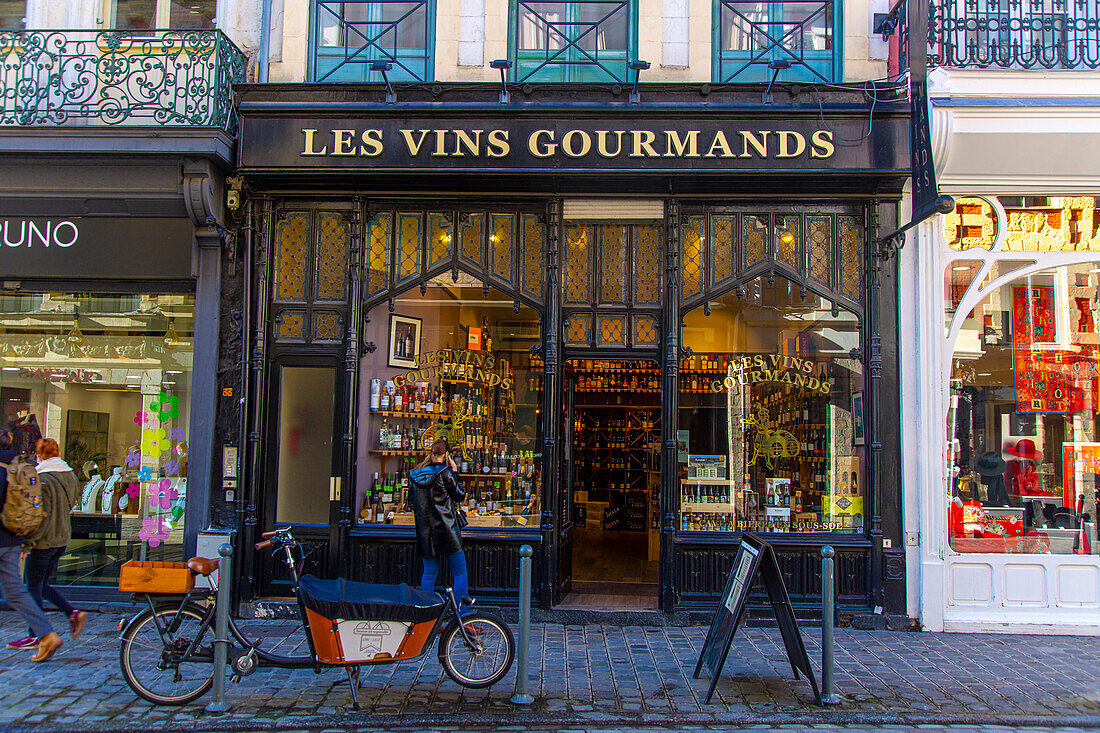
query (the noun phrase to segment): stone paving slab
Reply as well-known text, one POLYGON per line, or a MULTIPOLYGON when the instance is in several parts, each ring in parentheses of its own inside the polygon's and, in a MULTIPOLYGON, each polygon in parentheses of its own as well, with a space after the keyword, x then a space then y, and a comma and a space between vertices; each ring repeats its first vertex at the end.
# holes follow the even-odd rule
MULTIPOLYGON (((791 726, 790 731, 840 725, 945 724, 1028 726, 1100 726, 1100 637, 937 634, 837 629, 837 685, 844 702, 823 710, 815 705, 808 681, 794 680, 777 629, 739 630, 711 705, 704 704, 707 681, 691 679, 706 628, 535 625, 532 630, 530 686, 537 702, 528 708, 511 705, 516 670, 490 690, 465 690, 446 678, 433 651, 417 662, 364 668, 359 713, 350 711, 350 693, 343 671, 263 670, 228 686, 229 715, 213 716, 202 709, 209 698, 182 708, 157 707, 136 698, 119 673, 117 629, 121 614, 93 614, 82 638, 68 641, 47 664, 30 663, 31 653, 0 649, 0 730, 260 730, 338 727, 434 726, 549 728, 565 725, 638 728, 676 725, 727 730, 746 725, 791 726)), ((243 624, 247 633, 265 637, 264 646, 301 644, 300 631, 290 622, 250 621, 243 624)), ((24 635, 14 612, 0 612, 0 642, 24 635)), ((821 658, 817 630, 803 629, 807 649, 816 667, 821 658)))

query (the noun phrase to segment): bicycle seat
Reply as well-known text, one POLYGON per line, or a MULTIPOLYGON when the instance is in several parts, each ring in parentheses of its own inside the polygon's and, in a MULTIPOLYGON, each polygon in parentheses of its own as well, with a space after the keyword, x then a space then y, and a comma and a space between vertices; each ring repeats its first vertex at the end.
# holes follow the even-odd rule
POLYGON ((187 565, 188 569, 197 574, 203 576, 209 576, 218 570, 219 564, 219 559, 211 559, 199 557, 194 557, 187 561, 187 565))

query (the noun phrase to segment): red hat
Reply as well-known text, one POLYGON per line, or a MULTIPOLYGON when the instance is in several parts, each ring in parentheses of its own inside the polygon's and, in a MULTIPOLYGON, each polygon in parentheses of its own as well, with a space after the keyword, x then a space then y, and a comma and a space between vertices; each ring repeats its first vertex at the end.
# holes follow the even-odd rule
POLYGON ((1041 460, 1043 455, 1036 447, 1034 442, 1030 439, 1021 439, 1013 446, 1007 448, 1006 452, 1019 458, 1035 460, 1041 460))

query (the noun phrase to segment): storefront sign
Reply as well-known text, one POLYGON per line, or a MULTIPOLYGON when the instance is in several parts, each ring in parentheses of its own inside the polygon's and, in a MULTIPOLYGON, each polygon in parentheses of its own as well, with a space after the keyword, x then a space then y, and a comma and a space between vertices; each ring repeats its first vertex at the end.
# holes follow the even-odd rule
POLYGON ((191 221, 181 218, 92 217, 0 217, 0 272, 7 278, 31 277, 40 278, 70 277, 110 279, 190 278, 193 236, 191 221))
POLYGON ((95 370, 59 368, 20 368, 18 376, 22 378, 29 378, 45 380, 53 382, 89 383, 104 381, 102 373, 95 370))
POLYGON ((719 393, 743 385, 761 382, 774 382, 783 383, 828 395, 831 389, 831 383, 825 378, 826 364, 821 364, 788 355, 759 355, 743 356, 731 362, 729 374, 721 380, 711 380, 708 386, 712 392, 719 393))
POLYGON ((433 169, 466 170, 666 170, 860 170, 905 168, 907 149, 904 119, 875 119, 875 134, 858 146, 841 146, 836 142, 848 133, 858 139, 857 127, 866 125, 865 118, 831 119, 825 126, 816 115, 805 119, 775 120, 721 119, 713 116, 642 121, 632 118, 581 120, 565 115, 549 118, 483 117, 465 120, 403 117, 399 119, 260 117, 245 114, 242 120, 241 166, 246 169, 296 168, 433 169))
POLYGON ((500 386, 504 389, 511 389, 513 382, 511 374, 503 374, 496 370, 497 360, 492 356, 484 352, 467 350, 442 349, 436 351, 421 353, 417 358, 417 370, 393 378, 396 389, 418 382, 425 382, 442 377, 451 377, 468 381, 481 383, 489 387, 500 386))

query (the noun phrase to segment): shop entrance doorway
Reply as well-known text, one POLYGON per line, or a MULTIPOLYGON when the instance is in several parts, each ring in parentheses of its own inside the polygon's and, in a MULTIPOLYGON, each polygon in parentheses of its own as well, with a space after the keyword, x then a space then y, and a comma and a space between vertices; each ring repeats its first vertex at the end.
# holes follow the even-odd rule
POLYGON ((595 608, 615 610, 640 610, 657 608, 660 499, 660 373, 656 362, 637 360, 575 359, 567 363, 565 385, 568 393, 566 403, 566 480, 573 523, 571 549, 572 580, 560 608, 595 608))

